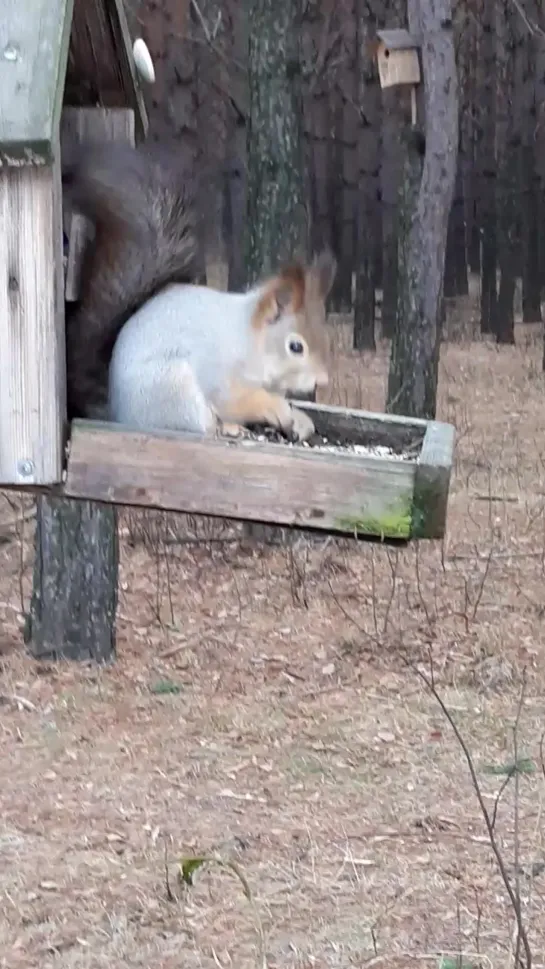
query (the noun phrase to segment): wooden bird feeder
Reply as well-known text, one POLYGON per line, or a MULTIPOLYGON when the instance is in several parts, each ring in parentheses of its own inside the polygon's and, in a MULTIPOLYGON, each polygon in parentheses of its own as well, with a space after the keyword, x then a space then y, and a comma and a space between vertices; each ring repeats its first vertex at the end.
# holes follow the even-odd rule
POLYGON ((405 29, 377 30, 378 41, 376 54, 378 66, 380 84, 382 89, 398 86, 417 86, 421 81, 421 76, 418 41, 405 29))
MULTIPOLYGON (((147 122, 138 76, 152 84, 154 69, 141 44, 133 48, 121 0, 4 0, 0 22, 0 392, 0 486, 73 499, 149 507, 320 530, 350 536, 385 539, 440 538, 444 535, 454 436, 450 425, 300 403, 314 420, 322 445, 306 447, 260 440, 206 440, 185 434, 136 432, 122 426, 81 421, 66 429, 64 305, 78 297, 78 253, 86 232, 76 214, 63 209, 61 193, 61 155, 73 142, 98 137, 132 141, 145 137, 147 122)), ((380 57, 382 86, 420 82, 417 47, 405 31, 383 31, 380 57)))
POLYGON ((73 299, 76 283, 75 234, 71 245, 71 213, 63 210, 61 187, 61 154, 76 139, 145 136, 147 119, 135 67, 122 0, 2 0, 0 29, 0 484, 26 486, 54 485, 61 481, 65 468, 65 403, 64 290, 73 299), (63 223, 68 245, 63 246, 63 223))

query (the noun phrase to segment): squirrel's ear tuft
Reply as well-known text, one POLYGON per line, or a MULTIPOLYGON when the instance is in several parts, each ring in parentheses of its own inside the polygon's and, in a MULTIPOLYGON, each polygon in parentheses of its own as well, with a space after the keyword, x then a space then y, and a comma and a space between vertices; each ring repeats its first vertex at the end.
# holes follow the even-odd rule
POLYGON ((280 321, 287 312, 296 314, 301 312, 304 304, 305 292, 305 271, 303 266, 298 263, 294 263, 285 267, 273 278, 269 281, 254 313, 254 325, 258 327, 272 325, 280 321))
POLYGON ((335 278, 337 267, 337 262, 331 250, 326 248, 314 257, 309 271, 311 276, 316 282, 321 298, 325 301, 329 294, 335 278))
POLYGON ((278 275, 273 281, 272 285, 272 289, 280 314, 288 310, 288 309, 295 313, 300 312, 304 304, 305 290, 305 272, 303 266, 298 263, 293 263, 283 268, 278 275))

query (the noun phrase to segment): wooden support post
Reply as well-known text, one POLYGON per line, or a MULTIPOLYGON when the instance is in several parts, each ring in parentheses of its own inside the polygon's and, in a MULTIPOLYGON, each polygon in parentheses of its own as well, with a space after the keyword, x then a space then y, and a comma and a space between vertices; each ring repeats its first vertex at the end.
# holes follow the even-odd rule
MULTIPOLYGON (((116 507, 58 498, 42 497, 38 499, 33 593, 25 638, 30 652, 36 657, 60 657, 81 660, 109 661, 115 657, 115 620, 117 601, 118 561, 117 520, 116 507)), ((73 141, 101 139, 134 141, 134 113, 128 109, 70 109, 64 111, 62 121, 62 140, 64 149, 73 141)))
POLYGON ((0 484, 45 485, 61 481, 63 462, 63 428, 65 409, 64 349, 62 287, 62 232, 60 216, 60 177, 58 163, 51 165, 10 167, 0 165, 0 484))

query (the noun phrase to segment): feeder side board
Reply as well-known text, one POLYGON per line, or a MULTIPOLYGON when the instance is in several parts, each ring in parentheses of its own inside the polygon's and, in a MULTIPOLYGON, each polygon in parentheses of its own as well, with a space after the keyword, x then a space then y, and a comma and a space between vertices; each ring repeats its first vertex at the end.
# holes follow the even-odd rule
POLYGON ((114 36, 117 41, 120 59, 121 69, 124 77, 126 88, 132 92, 133 107, 136 121, 136 142, 145 139, 148 133, 149 123, 144 99, 134 63, 132 52, 132 43, 123 0, 106 0, 113 28, 114 36))
MULTIPOLYGON (((135 114, 131 108, 90 108, 64 107, 61 119, 61 150, 63 155, 69 155, 76 146, 87 141, 103 141, 122 142, 135 145, 135 114)), ((65 298, 67 302, 75 302, 79 297, 79 286, 83 259, 85 254, 85 247, 89 238, 89 226, 86 219, 79 213, 71 210, 66 200, 63 200, 63 219, 68 240, 68 252, 65 285, 65 298)))
POLYGON ((416 539, 423 538, 442 539, 445 533, 448 497, 454 449, 455 431, 452 425, 432 421, 428 425, 416 470, 416 475, 413 508, 412 537, 416 539))
POLYGON ((363 537, 367 534, 407 540, 410 535, 415 463, 382 460, 351 455, 320 453, 270 444, 241 444, 170 433, 148 434, 111 424, 77 421, 72 424, 66 481, 61 492, 66 497, 133 506, 151 507, 167 510, 314 529, 363 537))
POLYGON ((60 169, 57 165, 40 167, 0 168, 0 372, 0 484, 45 485, 61 481, 63 463, 63 432, 65 413, 64 311, 62 277, 62 246, 60 169))
POLYGON ((32 4, 16 0, 2 0, 2 13, 0 17, 0 166, 48 165, 52 162, 61 109, 73 6, 73 0, 33 0, 32 4))
POLYGON ((62 110, 61 125, 61 148, 63 152, 72 149, 74 145, 91 141, 105 141, 126 142, 133 145, 135 140, 135 116, 133 110, 126 108, 105 108, 95 107, 83 108, 67 106, 62 110))
POLYGON ((307 413, 314 423, 317 433, 332 440, 336 439, 370 447, 383 444, 395 451, 418 450, 424 438, 428 421, 395 415, 381 414, 329 405, 294 401, 297 407, 307 413))

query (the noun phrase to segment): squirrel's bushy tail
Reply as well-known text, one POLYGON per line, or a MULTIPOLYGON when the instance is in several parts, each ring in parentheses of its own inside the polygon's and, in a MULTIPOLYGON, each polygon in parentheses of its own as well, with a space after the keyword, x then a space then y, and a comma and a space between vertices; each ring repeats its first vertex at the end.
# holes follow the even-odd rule
POLYGON ((95 235, 86 245, 81 275, 80 298, 67 318, 67 379, 69 417, 96 417, 104 414, 107 402, 108 368, 116 338, 127 319, 149 298, 169 283, 192 283, 196 278, 198 249, 192 200, 175 159, 156 156, 148 149, 135 149, 127 145, 109 143, 104 145, 80 146, 79 153, 63 171, 63 184, 73 207, 89 219, 95 235))

